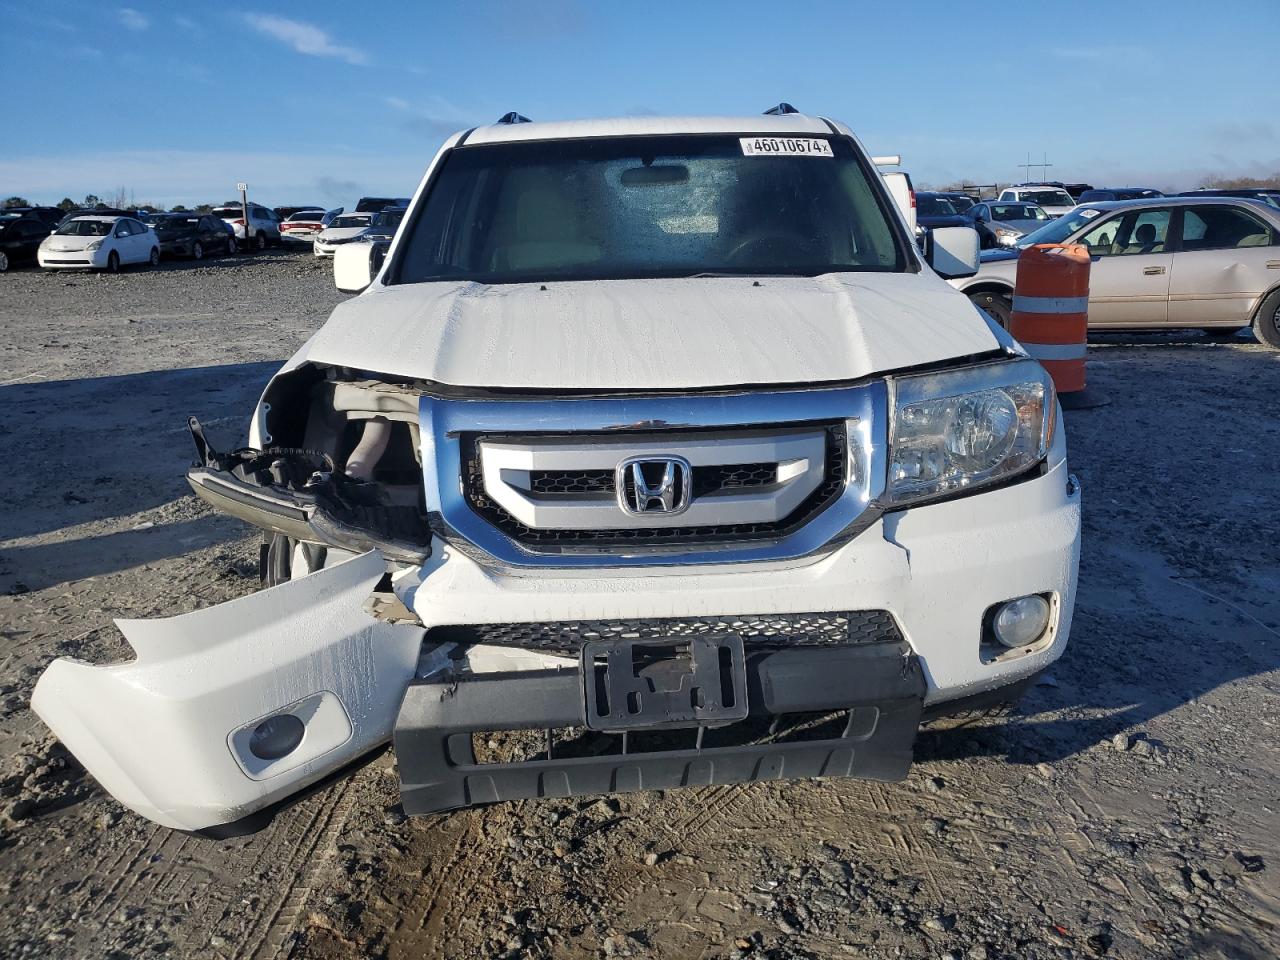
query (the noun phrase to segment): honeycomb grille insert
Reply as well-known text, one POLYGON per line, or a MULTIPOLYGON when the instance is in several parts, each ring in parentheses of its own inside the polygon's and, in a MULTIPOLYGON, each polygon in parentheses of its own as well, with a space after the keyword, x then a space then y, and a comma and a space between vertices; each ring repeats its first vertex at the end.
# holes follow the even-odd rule
POLYGON ((608 639, 678 639, 704 635, 738 634, 749 648, 759 648, 799 645, 816 646, 855 645, 898 642, 903 639, 895 619, 887 610, 866 610, 813 613, 726 616, 703 618, 629 619, 439 626, 428 633, 428 640, 521 647, 540 650, 578 652, 586 641, 608 639))

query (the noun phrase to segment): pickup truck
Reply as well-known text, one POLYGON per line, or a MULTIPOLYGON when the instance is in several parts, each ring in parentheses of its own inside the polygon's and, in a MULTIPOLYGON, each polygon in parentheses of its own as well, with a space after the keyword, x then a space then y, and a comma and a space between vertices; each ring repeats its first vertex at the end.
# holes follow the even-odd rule
POLYGON ((1064 650, 1072 618, 1080 537, 1080 486, 1068 470, 1062 419, 1050 378, 1005 332, 945 281, 975 272, 978 242, 971 228, 938 228, 920 251, 871 158, 845 124, 779 107, 762 116, 529 123, 517 114, 450 137, 430 164, 392 243, 340 246, 333 271, 339 288, 355 292, 269 382, 251 419, 247 447, 223 451, 193 417, 192 490, 210 504, 263 530, 262 591, 171 619, 117 621, 137 659, 107 665, 57 658, 38 681, 32 706, 92 775, 121 802, 164 826, 222 834, 251 829, 282 804, 394 742, 404 811, 421 814, 513 799, 809 777, 905 778, 921 720, 1013 700, 1064 650))

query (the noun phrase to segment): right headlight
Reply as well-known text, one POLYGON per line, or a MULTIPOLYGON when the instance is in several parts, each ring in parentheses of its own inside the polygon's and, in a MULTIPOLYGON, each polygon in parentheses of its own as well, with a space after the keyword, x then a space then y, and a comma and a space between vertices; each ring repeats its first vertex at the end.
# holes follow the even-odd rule
POLYGON ((104 240, 100 239, 91 242, 85 247, 86 251, 93 252, 99 250, 102 246, 104 240))
POLYGON ((1030 469, 1046 457, 1054 429, 1055 395, 1051 378, 1035 360, 1026 359, 981 365, 953 371, 894 379, 886 502, 893 507, 935 499, 994 484, 1030 469))

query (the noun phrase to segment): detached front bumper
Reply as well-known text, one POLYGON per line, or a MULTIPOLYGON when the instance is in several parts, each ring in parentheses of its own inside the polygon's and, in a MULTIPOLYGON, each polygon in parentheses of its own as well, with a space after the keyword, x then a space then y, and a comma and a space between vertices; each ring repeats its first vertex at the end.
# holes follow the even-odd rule
POLYGON ((423 636, 422 628, 384 624, 364 612, 363 605, 386 570, 382 555, 372 552, 298 580, 194 613, 153 621, 116 621, 138 658, 104 667, 68 659, 56 659, 39 679, 32 698, 33 709, 104 788, 129 808, 165 826, 195 831, 235 821, 295 793, 388 740, 404 689, 414 675, 423 636), (254 753, 253 732, 265 720, 288 715, 302 722, 305 732, 296 748, 279 758, 254 753))
MULTIPOLYGON (((300 791, 395 736, 406 810, 420 813, 495 799, 842 774, 892 780, 905 775, 920 711, 945 712, 950 704, 1018 689, 1063 653, 1070 627, 1080 540, 1080 495, 1059 440, 1043 475, 974 496, 887 514, 833 553, 795 561, 699 567, 565 571, 499 570, 439 541, 425 561, 398 570, 393 589, 423 626, 393 625, 365 613, 366 604, 387 568, 378 550, 220 606, 164 620, 118 622, 138 659, 104 667, 63 659, 53 662, 36 687, 32 706, 99 782, 128 807, 164 825, 195 830, 233 822, 300 791), (844 711, 847 727, 815 740, 717 743, 725 724, 704 722, 706 740, 644 752, 574 755, 577 734, 556 734, 547 756, 476 763, 473 734, 582 727, 588 707, 581 659, 501 645, 504 631, 541 623, 565 635, 623 621, 663 625, 696 620, 715 621, 714 636, 735 631, 729 624, 795 615, 797 611, 870 611, 891 619, 895 634, 792 649, 784 642, 744 644, 745 722, 819 711, 844 711), (1053 619, 1040 639, 1017 651, 984 646, 984 620, 993 605, 1030 593, 1050 598, 1053 619), (305 728, 300 744, 276 758, 255 755, 251 741, 260 725, 287 715, 305 728), (475 644, 462 651, 465 668, 440 683, 447 660, 418 668, 427 634, 432 639, 475 644)), ((253 492, 193 476, 193 484, 213 503, 253 492)), ((310 540, 325 516, 296 502, 298 533, 310 540)), ((250 512, 287 505, 250 498, 239 503, 250 512)))

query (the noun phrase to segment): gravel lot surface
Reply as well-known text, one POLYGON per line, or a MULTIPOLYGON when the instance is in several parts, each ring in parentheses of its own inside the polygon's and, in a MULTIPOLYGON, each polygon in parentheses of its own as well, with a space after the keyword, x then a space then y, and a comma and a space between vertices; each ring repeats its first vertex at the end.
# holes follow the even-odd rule
POLYGON ((111 618, 172 615, 256 590, 257 537, 241 523, 214 515, 188 494, 181 474, 192 455, 184 417, 198 414, 217 440, 241 439, 253 401, 270 373, 317 328, 338 300, 327 263, 284 253, 104 276, 52 275, 18 269, 0 283, 0 671, 0 957, 400 958, 597 957, 1142 958, 1272 958, 1280 954, 1280 491, 1273 472, 1280 460, 1280 357, 1245 337, 1220 345, 1195 334, 1097 338, 1090 352, 1090 380, 1111 405, 1067 415, 1071 460, 1084 485, 1085 543, 1074 632, 1066 656, 1012 714, 924 730, 914 771, 903 784, 819 781, 509 804, 432 818, 404 819, 390 753, 285 812, 263 834, 219 843, 159 828, 122 809, 81 770, 27 708, 31 689, 44 664, 59 654, 100 660, 128 656, 111 618))

